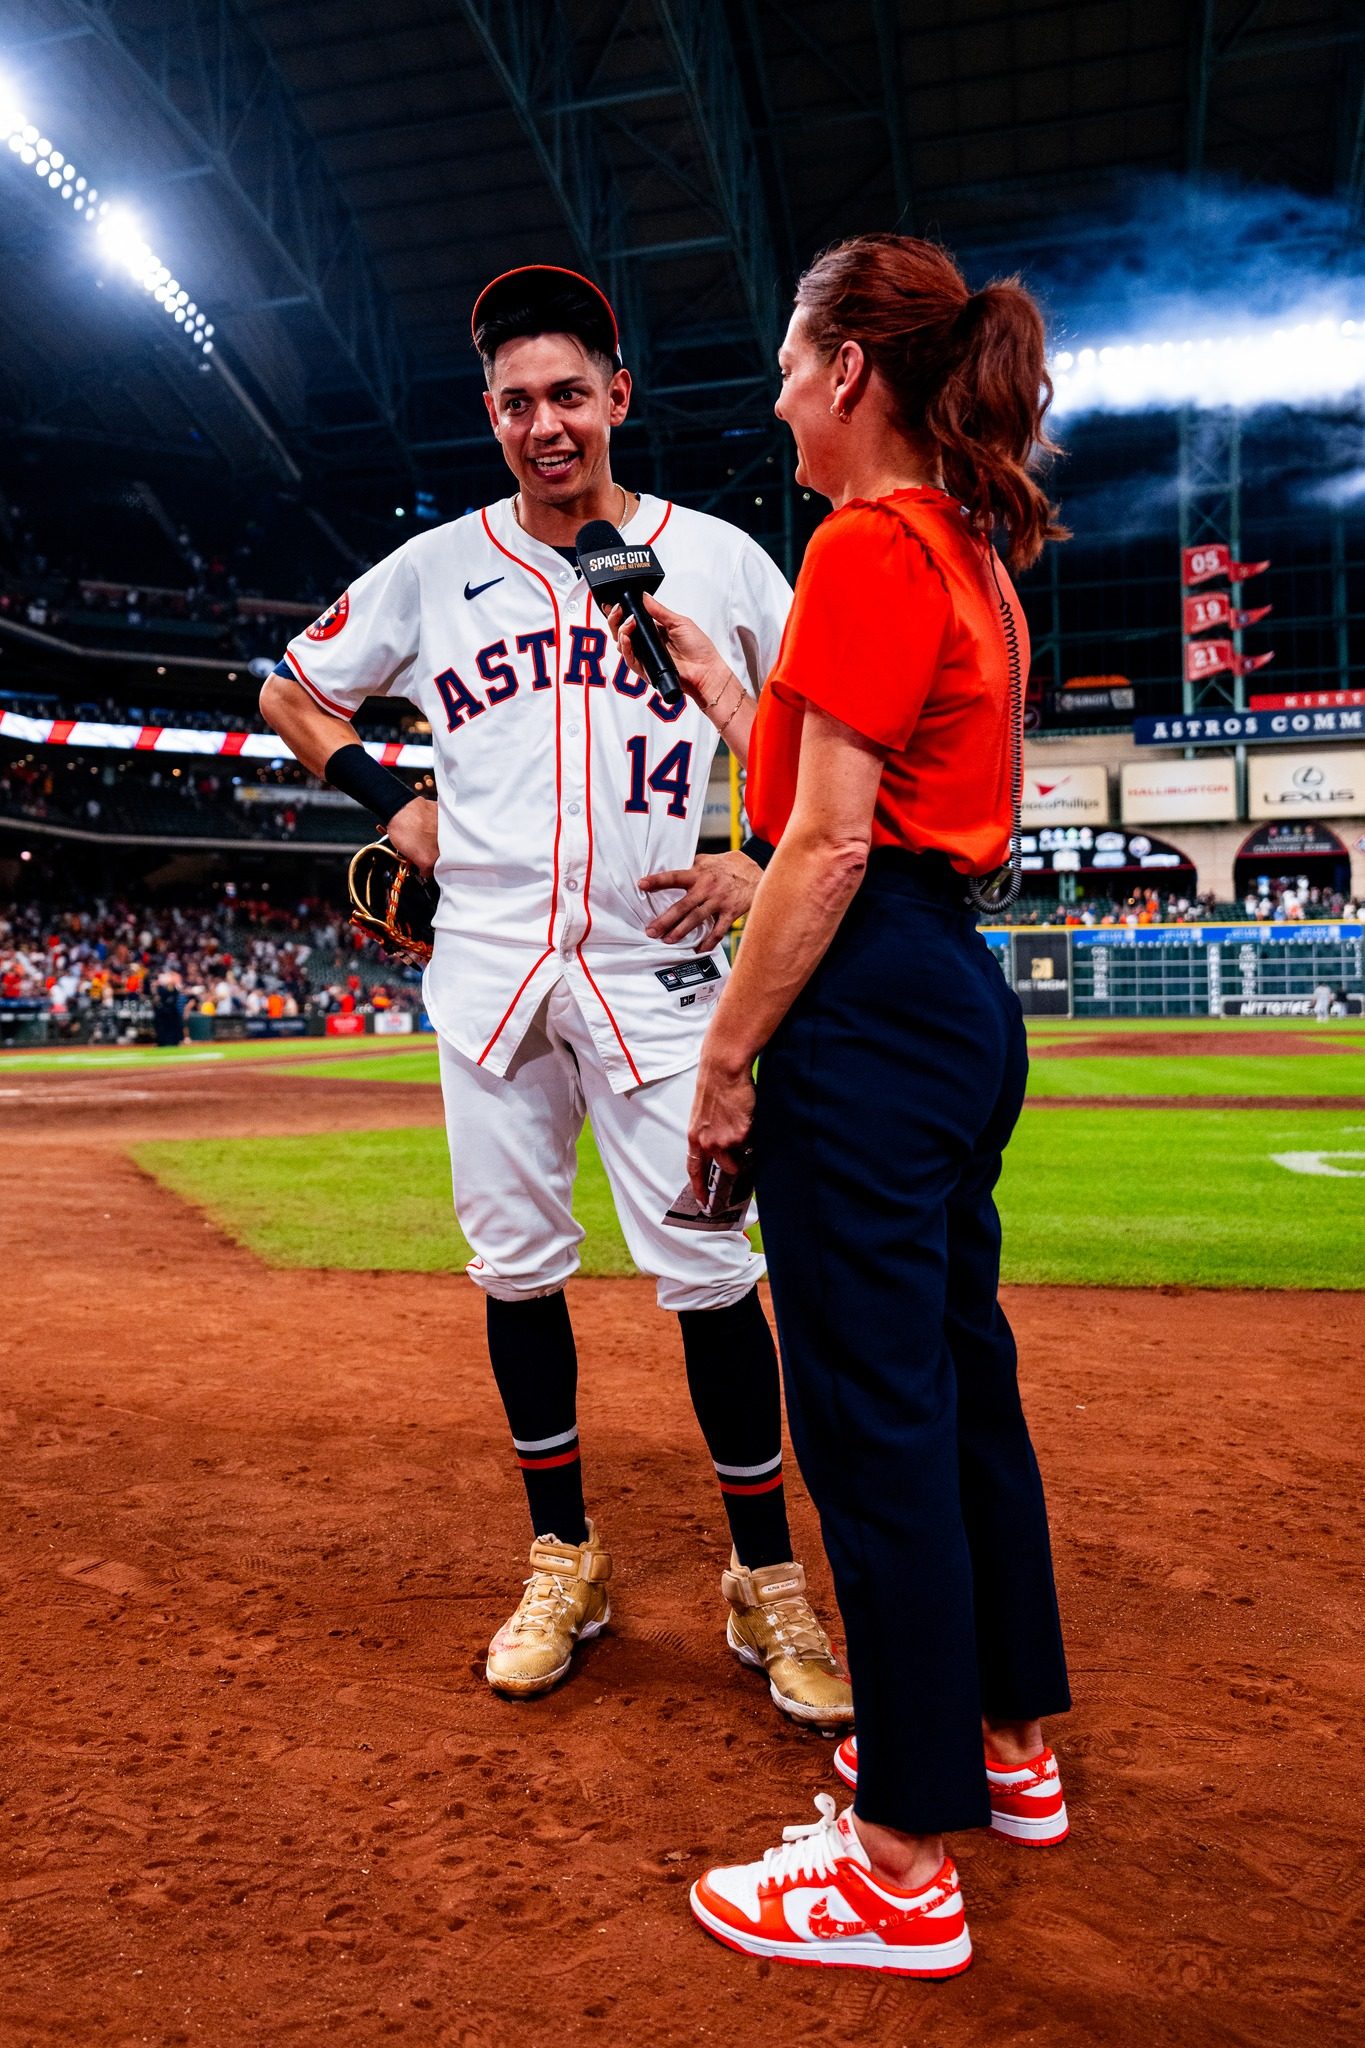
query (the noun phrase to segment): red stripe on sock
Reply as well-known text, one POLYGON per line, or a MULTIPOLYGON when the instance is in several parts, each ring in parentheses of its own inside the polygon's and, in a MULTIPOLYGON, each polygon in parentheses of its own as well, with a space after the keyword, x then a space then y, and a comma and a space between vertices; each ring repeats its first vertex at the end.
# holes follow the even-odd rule
POLYGON ((581 1453, 578 1447, 563 1453, 543 1458, 527 1458, 518 1456, 516 1462, 522 1470, 542 1470, 564 1466, 580 1459, 581 1453))
POLYGON ((783 1473, 780 1471, 771 1478, 754 1484, 737 1484, 721 1479, 717 1480, 721 1491, 726 1494, 745 1496, 760 1495, 780 1488, 784 1482, 783 1473))

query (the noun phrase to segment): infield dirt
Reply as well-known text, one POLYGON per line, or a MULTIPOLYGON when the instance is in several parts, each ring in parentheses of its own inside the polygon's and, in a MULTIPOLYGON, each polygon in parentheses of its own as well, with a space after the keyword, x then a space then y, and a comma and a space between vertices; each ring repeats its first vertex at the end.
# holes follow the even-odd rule
MULTIPOLYGON (((1358 1498, 1365 1298, 1348 1295, 1013 1290, 1027 1399, 1049 1492, 1077 1707, 1055 1730, 1074 1827, 1063 1848, 1031 1853, 983 1836, 958 1841, 977 1966, 947 1986, 757 1965, 717 1948, 690 1922, 685 1888, 708 1861, 756 1854, 836 1786, 829 1744, 786 1725, 723 1645, 723 1518, 686 1396, 677 1333, 642 1280, 574 1284, 587 1481, 616 1561, 613 1627, 555 1696, 513 1705, 487 1692, 482 1650, 518 1595, 527 1538, 519 1485, 484 1358, 481 1299, 462 1277, 270 1272, 132 1166, 122 1148, 140 1137, 436 1122, 427 1091, 224 1069, 47 1080, 0 1102, 8 1302, 0 1415, 7 1484, 0 1554, 6 1864, 0 1879, 0 2043, 459 2044, 459 2048, 740 2042, 954 2048, 1349 2043, 1362 2037, 1359 1746, 1358 1498)), ((794 1520, 826 1612, 831 1603, 811 1510, 797 1487, 794 1520)))

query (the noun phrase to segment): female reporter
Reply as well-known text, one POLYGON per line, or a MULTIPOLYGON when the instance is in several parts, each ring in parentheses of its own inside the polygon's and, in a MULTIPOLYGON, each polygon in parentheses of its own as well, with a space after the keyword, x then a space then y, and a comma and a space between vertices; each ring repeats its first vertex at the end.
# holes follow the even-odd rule
MULTIPOLYGON (((780 653, 752 728, 726 735, 749 754, 748 806, 757 834, 777 845, 703 1051, 690 1134, 689 1170, 699 1191, 710 1160, 737 1170, 751 1144, 795 1447, 821 1522, 846 1630, 858 1733, 835 1757, 857 1798, 842 1816, 822 1794, 823 1818, 756 1863, 712 1870, 693 1888, 693 1910, 710 1933, 754 1955, 947 1976, 972 1954, 947 1832, 986 1825, 1021 1842, 1060 1841, 1068 1826, 1056 1767, 1039 1722, 1070 1705, 1042 1487, 1017 1391, 1015 1343, 997 1297, 1001 1229, 991 1194, 1024 1096, 1027 1056, 1020 1006, 976 930, 980 882, 1006 859, 1017 797, 1027 629, 990 537, 1002 529, 1016 567, 1063 534, 1029 469, 1050 395, 1039 311, 1016 280, 971 292, 944 251, 916 239, 868 235, 831 250, 803 276, 782 353, 778 412, 797 441, 797 478, 834 507, 809 544, 780 653)), ((676 660, 716 719, 736 705, 714 654, 686 620, 663 614, 676 660)))

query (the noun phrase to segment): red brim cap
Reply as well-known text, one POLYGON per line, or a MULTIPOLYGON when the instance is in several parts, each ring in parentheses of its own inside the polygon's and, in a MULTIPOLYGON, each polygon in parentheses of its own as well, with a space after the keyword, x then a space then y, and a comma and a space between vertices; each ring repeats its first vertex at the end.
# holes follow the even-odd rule
POLYGON ((504 298, 521 303, 544 297, 548 317, 556 311, 556 303, 563 295, 566 281, 586 293, 600 310, 610 330, 613 355, 620 361, 619 327, 613 307, 599 287, 582 274, 562 266, 546 265, 526 265, 502 273, 487 284, 476 298, 471 317, 471 335, 477 347, 479 331, 496 312, 499 300, 504 298))

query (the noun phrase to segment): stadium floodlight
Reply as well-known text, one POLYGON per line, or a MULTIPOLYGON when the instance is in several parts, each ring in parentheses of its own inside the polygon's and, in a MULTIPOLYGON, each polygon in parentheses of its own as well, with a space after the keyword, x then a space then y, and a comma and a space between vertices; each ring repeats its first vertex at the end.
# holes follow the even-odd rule
POLYGON ((0 142, 88 224, 94 223, 103 254, 145 289, 153 293, 205 354, 211 352, 198 323, 192 325, 184 311, 190 297, 150 247, 134 215, 126 207, 112 206, 60 148, 26 117, 17 92, 10 82, 0 75, 0 142))
POLYGON ((1061 350, 1053 355, 1050 366, 1055 386, 1054 410, 1058 415, 1110 414, 1186 408, 1248 411, 1271 405, 1305 409, 1346 402, 1365 390, 1365 319, 1321 317, 1292 324, 1244 326, 1233 332, 1176 339, 1151 338, 1061 350))

